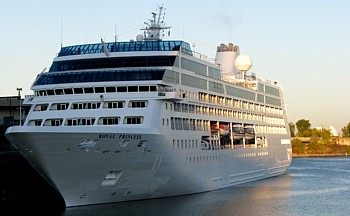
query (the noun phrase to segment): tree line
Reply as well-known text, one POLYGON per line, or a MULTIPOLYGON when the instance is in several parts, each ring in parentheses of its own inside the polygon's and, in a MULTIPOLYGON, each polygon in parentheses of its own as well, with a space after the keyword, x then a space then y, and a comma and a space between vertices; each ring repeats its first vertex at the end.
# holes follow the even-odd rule
MULTIPOLYGON (((298 155, 345 155, 350 155, 350 146, 338 145, 334 142, 331 131, 327 129, 321 129, 311 128, 311 124, 309 120, 303 119, 299 119, 294 125, 291 121, 289 124, 291 136, 297 138, 292 140, 293 154, 298 155), (308 137, 309 139, 308 143, 303 143, 301 139, 298 139, 298 137, 308 137)), ((342 137, 350 137, 350 123, 342 128, 342 137)))
MULTIPOLYGON (((315 136, 327 138, 331 138, 332 136, 331 131, 323 128, 320 130, 315 128, 311 128, 311 124, 309 120, 303 119, 299 119, 295 124, 292 122, 289 123, 290 132, 292 137, 310 137, 315 136)), ((348 124, 341 129, 343 138, 344 137, 350 137, 350 121, 348 124)))

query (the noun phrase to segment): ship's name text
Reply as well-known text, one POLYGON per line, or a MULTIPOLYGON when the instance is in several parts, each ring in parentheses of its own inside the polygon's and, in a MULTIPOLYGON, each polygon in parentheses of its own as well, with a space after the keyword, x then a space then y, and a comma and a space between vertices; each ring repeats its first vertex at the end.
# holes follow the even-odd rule
POLYGON ((99 138, 104 139, 109 139, 107 138, 111 139, 114 139, 115 138, 115 134, 99 134, 99 138))
MULTIPOLYGON (((142 138, 141 135, 135 135, 125 134, 121 134, 117 137, 120 139, 140 139, 142 138)), ((114 134, 99 134, 99 138, 102 139, 115 139, 116 137, 116 135, 114 134)))
POLYGON ((141 139, 141 135, 133 135, 121 134, 120 136, 119 134, 119 139, 141 139))

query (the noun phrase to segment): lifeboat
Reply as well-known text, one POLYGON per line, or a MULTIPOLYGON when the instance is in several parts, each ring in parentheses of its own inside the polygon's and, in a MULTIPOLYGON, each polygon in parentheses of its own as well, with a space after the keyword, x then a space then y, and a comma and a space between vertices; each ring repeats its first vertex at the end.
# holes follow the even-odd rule
POLYGON ((223 136, 225 136, 229 134, 230 130, 229 125, 225 124, 219 124, 219 128, 217 125, 218 124, 213 124, 212 127, 212 132, 215 132, 220 131, 220 135, 223 136))
POLYGON ((223 124, 219 124, 220 134, 220 135, 224 136, 228 135, 230 131, 229 126, 230 125, 223 124))
POLYGON ((254 138, 255 138, 255 136, 254 127, 250 126, 246 126, 244 129, 245 137, 246 140, 250 140, 254 138))
POLYGON ((217 125, 218 124, 213 124, 211 127, 211 131, 213 132, 217 132, 219 129, 217 125))
POLYGON ((243 139, 244 135, 244 127, 243 129, 242 125, 238 124, 239 125, 233 125, 232 132, 233 130, 233 139, 238 140, 243 139))

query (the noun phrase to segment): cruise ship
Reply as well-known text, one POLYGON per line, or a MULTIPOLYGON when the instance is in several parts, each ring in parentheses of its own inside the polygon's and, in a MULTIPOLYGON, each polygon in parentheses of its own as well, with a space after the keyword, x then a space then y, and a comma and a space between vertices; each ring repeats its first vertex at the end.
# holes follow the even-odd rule
POLYGON ((292 159, 292 151, 282 86, 274 82, 259 77, 249 71, 253 63, 249 56, 240 54, 240 47, 231 43, 217 45, 215 60, 192 50, 190 44, 182 40, 165 40, 164 35, 170 30, 163 21, 164 9, 161 5, 151 16, 139 35, 133 40, 123 42, 115 41, 61 47, 50 68, 37 75, 31 87, 34 95, 26 96, 23 103, 31 107, 22 125, 7 128, 6 136, 25 158, 62 196, 67 207, 165 197, 191 194, 210 191, 283 174, 287 171, 292 159))

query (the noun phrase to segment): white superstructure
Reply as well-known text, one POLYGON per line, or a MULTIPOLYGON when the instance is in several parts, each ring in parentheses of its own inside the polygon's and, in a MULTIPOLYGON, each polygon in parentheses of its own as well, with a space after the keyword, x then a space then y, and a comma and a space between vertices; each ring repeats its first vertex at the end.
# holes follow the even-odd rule
POLYGON ((239 46, 231 44, 227 45, 223 44, 218 47, 215 63, 196 57, 189 44, 183 41, 160 40, 166 28, 160 17, 164 8, 160 7, 159 13, 153 13, 153 18, 144 30, 146 34, 137 36, 136 41, 78 45, 63 47, 53 62, 49 71, 38 75, 32 86, 34 96, 26 97, 24 103, 32 106, 23 125, 9 128, 5 135, 21 153, 62 196, 67 206, 74 206, 180 195, 208 191, 285 173, 292 160, 290 136, 281 87, 275 83, 246 73, 251 66, 251 59, 245 55, 236 63, 239 58, 239 46))

